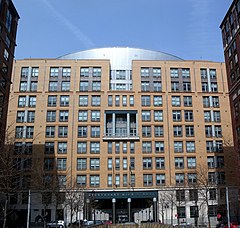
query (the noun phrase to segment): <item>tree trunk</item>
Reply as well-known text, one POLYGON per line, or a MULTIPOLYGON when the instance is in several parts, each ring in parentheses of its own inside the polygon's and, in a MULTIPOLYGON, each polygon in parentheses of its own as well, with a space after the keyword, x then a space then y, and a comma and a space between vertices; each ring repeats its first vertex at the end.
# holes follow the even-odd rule
POLYGON ((7 215, 8 201, 8 196, 5 201, 4 212, 4 219, 3 228, 5 228, 6 227, 7 215))

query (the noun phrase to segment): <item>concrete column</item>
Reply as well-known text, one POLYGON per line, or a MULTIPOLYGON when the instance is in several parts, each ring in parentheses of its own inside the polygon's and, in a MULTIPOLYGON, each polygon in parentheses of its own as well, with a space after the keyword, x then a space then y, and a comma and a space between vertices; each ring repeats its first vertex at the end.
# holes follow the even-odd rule
POLYGON ((131 198, 129 198, 127 199, 128 205, 128 221, 131 222, 131 198))
POLYGON ((127 137, 130 137, 130 113, 127 113, 127 137))
POLYGON ((115 224, 116 222, 116 200, 114 197, 112 200, 112 223, 115 224))
POLYGON ((155 196, 153 199, 153 218, 154 222, 157 222, 157 199, 155 196))
POLYGON ((112 136, 115 136, 116 132, 115 133, 116 129, 115 131, 116 121, 116 115, 114 112, 112 115, 112 136))

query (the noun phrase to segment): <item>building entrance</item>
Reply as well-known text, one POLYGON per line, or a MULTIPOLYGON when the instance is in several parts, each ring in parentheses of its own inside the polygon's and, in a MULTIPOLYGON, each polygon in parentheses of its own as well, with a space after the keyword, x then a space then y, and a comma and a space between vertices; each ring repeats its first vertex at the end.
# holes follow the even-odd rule
POLYGON ((158 221, 157 214, 158 216, 157 207, 158 196, 157 191, 114 191, 109 192, 85 192, 85 218, 88 220, 93 220, 97 217, 99 218, 98 214, 104 213, 108 214, 110 220, 114 223, 120 223, 142 221, 158 221))

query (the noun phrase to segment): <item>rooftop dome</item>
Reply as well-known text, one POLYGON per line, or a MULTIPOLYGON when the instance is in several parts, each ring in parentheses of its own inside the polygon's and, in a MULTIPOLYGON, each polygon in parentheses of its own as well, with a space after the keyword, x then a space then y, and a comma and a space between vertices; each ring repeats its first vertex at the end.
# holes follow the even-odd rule
POLYGON ((62 56, 57 59, 106 59, 110 60, 111 65, 111 69, 120 70, 131 70, 132 66, 132 60, 173 60, 182 61, 182 59, 173 55, 165 53, 159 51, 155 51, 143 49, 136 48, 122 47, 112 47, 108 48, 100 48, 87 50, 73 53, 62 56))

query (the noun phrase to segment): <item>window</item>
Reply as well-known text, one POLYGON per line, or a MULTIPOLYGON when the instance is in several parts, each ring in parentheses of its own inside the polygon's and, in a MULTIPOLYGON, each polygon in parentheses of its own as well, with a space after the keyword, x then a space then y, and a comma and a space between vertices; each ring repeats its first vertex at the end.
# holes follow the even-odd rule
POLYGON ((91 121, 95 122, 99 122, 100 120, 100 111, 91 111, 91 121))
POLYGON ((210 69, 209 72, 211 80, 212 79, 216 79, 216 69, 210 69))
POLYGON ((208 78, 207 77, 207 69, 200 69, 201 78, 204 79, 208 78))
POLYGON ((85 122, 87 122, 88 118, 88 111, 79 111, 78 116, 78 121, 85 122))
POLYGON ((49 170, 47 171, 52 170, 53 170, 54 166, 54 159, 52 158, 47 158, 49 159, 44 159, 44 170, 49 170))
POLYGON ((162 106, 162 96, 154 96, 154 106, 158 106, 156 107, 161 106, 162 106))
POLYGON ((208 168, 211 168, 209 169, 214 168, 215 168, 214 156, 213 158, 213 156, 209 157, 211 156, 207 157, 208 168))
POLYGON ((115 97, 115 106, 120 106, 120 97, 121 96, 117 95, 115 97))
POLYGON ((51 82, 50 80, 49 85, 49 91, 54 92, 52 91, 57 91, 58 89, 58 82, 51 82))
POLYGON ((209 111, 204 111, 204 121, 207 122, 211 122, 211 112, 209 111))
POLYGON ((145 153, 151 153, 152 151, 152 146, 151 142, 143 141, 142 144, 142 152, 145 153))
POLYGON ((46 120, 48 122, 55 122, 56 120, 56 111, 47 111, 47 115, 46 120))
POLYGON ((164 142, 160 141, 156 141, 158 142, 155 142, 155 153, 163 153, 164 151, 164 142))
POLYGON ((77 185, 83 187, 87 186, 86 185, 86 175, 77 175, 77 185))
POLYGON ((55 126, 47 126, 46 129, 46 137, 51 138, 55 137, 55 126))
POLYGON ((36 96, 29 96, 29 107, 36 107, 36 96))
POLYGON ((148 169, 152 169, 152 159, 150 158, 143 158, 143 168, 144 170, 148 169))
POLYGON ((61 91, 70 91, 70 82, 68 81, 63 81, 61 84, 61 91))
POLYGON ((68 135, 68 127, 66 126, 59 126, 58 129, 58 137, 66 138, 68 135))
POLYGON ((187 164, 188 168, 196 168, 196 158, 194 157, 188 157, 187 160, 187 164))
POLYGON ((192 201, 198 201, 198 190, 196 189, 189 189, 189 200, 192 201))
POLYGON ((30 126, 27 126, 26 129, 26 138, 31 138, 32 140, 34 133, 34 127, 30 126))
POLYGON ((190 218, 198 218, 199 216, 199 211, 198 206, 190 206, 190 218))
POLYGON ((172 96, 172 106, 177 107, 181 106, 181 103, 180 96, 172 96))
POLYGON ((176 68, 171 68, 170 70, 170 74, 171 78, 178 78, 179 77, 178 73, 178 69, 176 68))
POLYGON ((120 158, 115 158, 115 168, 116 170, 120 170, 120 158))
POLYGON ((100 137, 100 126, 92 126, 91 129, 91 137, 100 137))
POLYGON ((175 157, 175 168, 178 169, 183 169, 184 167, 184 158, 182 157, 175 157))
POLYGON ((63 107, 68 107, 69 105, 69 96, 67 95, 61 95, 60 98, 60 106, 63 107))
POLYGON ((57 170, 66 170, 66 165, 67 159, 65 158, 57 158, 57 170))
POLYGON ((217 215, 217 210, 218 206, 216 205, 209 205, 208 208, 208 215, 211 217, 216 217, 217 215))
POLYGON ((155 126, 154 129, 154 133, 155 137, 160 137, 164 136, 164 133, 163 126, 155 126))
POLYGON ((18 101, 18 107, 25 107, 26 105, 26 96, 19 96, 18 101))
POLYGON ((209 83, 205 82, 200 83, 202 84, 202 92, 208 92, 208 84, 209 83))
POLYGON ((154 111, 154 121, 157 121, 155 122, 159 121, 163 121, 163 111, 158 110, 160 111, 154 111))
POLYGON ((89 67, 81 67, 80 72, 80 77, 89 77, 89 67))
POLYGON ((115 186, 120 186, 120 176, 121 175, 117 174, 115 176, 115 186))
POLYGON ((209 200, 216 200, 217 193, 216 189, 209 189, 209 200))
POLYGON ((65 77, 70 77, 71 75, 71 68, 69 67, 63 67, 62 70, 62 76, 65 77))
POLYGON ((7 11, 5 24, 8 32, 10 33, 11 31, 12 23, 12 19, 13 17, 10 11, 8 9, 7 11))
POLYGON ((67 142, 58 142, 58 154, 66 154, 67 152, 67 142))
POLYGON ((100 168, 100 159, 98 158, 90 158, 90 169, 93 170, 99 170, 100 168))
POLYGON ((112 158, 108 158, 108 170, 112 170, 113 166, 112 165, 112 158))
POLYGON ((86 81, 80 81, 80 91, 88 91, 89 83, 86 81))
POLYGON ((184 106, 187 107, 192 107, 192 97, 190 96, 184 96, 183 98, 184 102, 184 106))
POLYGON ((153 77, 161 77, 161 68, 153 68, 153 77))
POLYGON ((191 83, 189 82, 183 82, 183 91, 187 92, 191 92, 191 83))
POLYGON ((78 142, 77 145, 77 153, 79 154, 83 154, 87 153, 87 143, 85 142, 78 142))
POLYGON ((213 111, 213 118, 214 122, 220 122, 221 120, 220 111, 213 111))
POLYGON ((48 107, 56 107, 57 101, 57 96, 55 95, 51 95, 49 96, 48 97, 48 107))
POLYGON ((69 112, 66 110, 60 110, 59 113, 59 121, 62 122, 68 122, 69 112))
POLYGON ((95 81, 93 81, 92 84, 92 91, 100 91, 101 89, 101 82, 95 81))
POLYGON ((188 153, 195 152, 195 142, 193 141, 187 141, 186 144, 186 150, 188 153))
POLYGON ((151 121, 151 111, 142 111, 142 120, 143 122, 147 122, 151 121))
POLYGON ((141 102, 142 106, 150 106, 150 96, 142 96, 141 98, 141 102))
POLYGON ((215 126, 215 137, 222 137, 222 130, 221 126, 215 126))
POLYGON ((95 106, 100 106, 101 104, 101 97, 99 96, 92 96, 92 104, 90 105, 95 106))
POLYGON ((206 137, 212 137, 212 126, 205 126, 205 133, 206 137))
POLYGON ((183 151, 183 142, 181 141, 174 141, 174 152, 178 153, 182 153, 183 151))
POLYGON ((149 77, 149 68, 141 68, 141 77, 149 77))
POLYGON ((126 170, 128 169, 128 165, 127 158, 123 158, 122 163, 123 161, 123 169, 126 170))
POLYGON ((115 146, 115 153, 118 154, 120 153, 120 143, 117 143, 116 141, 115 146))
POLYGON ((184 174, 182 173, 177 173, 179 174, 175 174, 175 178, 176 182, 177 185, 182 184, 184 184, 184 174))
POLYGON ((154 92, 161 92, 162 90, 162 83, 160 82, 153 82, 154 88, 154 92))
POLYGON ((85 126, 79 126, 78 129, 78 137, 87 137, 87 127, 85 126))
POLYGON ((155 163, 156 169, 165 169, 165 159, 161 157, 156 157, 155 159, 155 163))
POLYGON ((156 174, 156 183, 157 187, 159 185, 165 185, 166 179, 165 181, 166 177, 165 179, 165 174, 156 174))
POLYGON ((181 111, 179 110, 173 110, 172 113, 172 117, 174 122, 178 122, 181 121, 182 117, 181 119, 181 111))
POLYGON ((100 142, 91 142, 90 145, 90 153, 99 154, 100 152, 100 142))
POLYGON ((36 91, 37 91, 37 82, 30 82, 30 91, 33 91, 31 92, 36 91))
POLYGON ((28 67, 22 67, 21 70, 21 77, 26 78, 28 77, 29 69, 28 67))
POLYGON ((25 112, 26 111, 18 111, 17 114, 16 122, 21 123, 19 122, 24 122, 25 112))
POLYGON ((127 144, 128 143, 124 142, 122 144, 122 151, 123 153, 127 153, 127 144))
POLYGON ((27 123, 28 121, 30 123, 35 121, 35 111, 28 111, 27 119, 27 123))
POLYGON ((205 96, 203 98, 203 107, 208 108, 206 107, 210 107, 210 98, 205 96))
POLYGON ((189 111, 185 110, 184 113, 185 121, 188 122, 192 122, 193 120, 193 111, 187 110, 189 111))
POLYGON ((224 156, 217 156, 216 159, 216 167, 219 168, 223 168, 224 166, 224 156))
POLYGON ((132 157, 130 159, 130 170, 135 170, 135 159, 136 158, 132 157))
POLYGON ((112 178, 112 174, 109 174, 108 177, 107 184, 108 182, 108 187, 112 187, 113 182, 112 178))
POLYGON ((59 73, 59 68, 57 67, 51 67, 50 70, 50 77, 58 77, 59 73))
POLYGON ((116 70, 116 80, 126 80, 126 71, 124 70, 116 70))
POLYGON ((182 135, 182 126, 173 126, 173 133, 174 137, 181 137, 182 135))
POLYGON ((134 97, 135 96, 131 95, 129 97, 130 106, 134 106, 134 97))
POLYGON ((211 91, 214 92, 218 92, 218 88, 217 83, 213 82, 211 82, 211 91))
POLYGON ((79 106, 88 106, 88 96, 79 96, 79 106))
POLYGON ((184 203, 185 199, 185 190, 176 190, 176 201, 183 201, 184 203))
POLYGON ((145 91, 150 91, 150 86, 149 82, 141 82, 141 91, 147 92, 145 91))
POLYGON ((54 154, 54 142, 45 142, 45 154, 54 154))
POLYGON ((101 67, 94 67, 93 70, 93 77, 101 77, 101 67))
POLYGON ((146 186, 152 186, 153 183, 152 174, 144 174, 143 177, 143 185, 146 186))
POLYGON ((194 137, 194 126, 185 126, 186 136, 187 137, 194 137))
POLYGON ((20 86, 19 90, 22 92, 28 91, 27 90, 27 82, 23 81, 25 82, 20 82, 20 86))
POLYGON ((182 69, 182 78, 190 78, 190 69, 189 68, 186 68, 182 69))
POLYGON ((135 143, 134 142, 130 142, 130 153, 134 153, 135 151, 135 143))
POLYGON ((179 82, 171 82, 171 91, 174 92, 178 92, 179 90, 179 82))
POLYGON ((108 153, 111 154, 112 152, 112 142, 108 142, 108 153))
POLYGON ((219 106, 219 97, 215 96, 213 96, 212 99, 212 106, 216 108, 220 107, 219 106))
POLYGON ((128 96, 124 95, 122 97, 122 104, 123 106, 127 106, 127 97, 128 96))
POLYGON ((109 95, 108 98, 108 106, 112 106, 113 104, 113 100, 112 95, 109 95))

